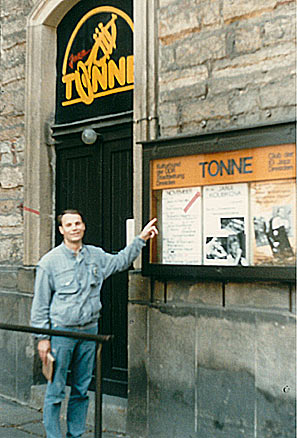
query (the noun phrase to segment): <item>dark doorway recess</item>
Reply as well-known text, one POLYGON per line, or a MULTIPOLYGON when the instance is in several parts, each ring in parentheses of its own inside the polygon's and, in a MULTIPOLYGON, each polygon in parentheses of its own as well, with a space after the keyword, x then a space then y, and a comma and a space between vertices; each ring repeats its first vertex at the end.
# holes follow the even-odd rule
MULTIPOLYGON (((85 145, 81 139, 81 132, 58 134, 54 135, 58 141, 56 145, 56 208, 57 214, 64 209, 73 208, 81 210, 86 218, 87 227, 84 242, 90 244, 100 246, 108 252, 115 253, 126 245, 126 220, 133 217, 132 196, 132 123, 128 122, 95 129, 98 135, 97 140, 93 145, 85 145)), ((103 348, 103 392, 107 394, 125 397, 127 393, 127 312, 128 290, 128 271, 115 275, 105 281, 102 291, 101 300, 103 305, 99 328, 100 334, 114 334, 114 341, 103 348)), ((61 237, 57 231, 56 245, 61 242, 61 237)))

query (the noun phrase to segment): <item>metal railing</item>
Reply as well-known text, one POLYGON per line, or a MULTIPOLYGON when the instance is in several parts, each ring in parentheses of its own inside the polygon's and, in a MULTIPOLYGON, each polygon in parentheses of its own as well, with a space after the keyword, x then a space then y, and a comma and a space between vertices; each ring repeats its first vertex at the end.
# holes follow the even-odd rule
POLYGON ((0 329, 20 332, 37 334, 53 336, 57 336, 68 337, 83 340, 96 342, 96 362, 95 385, 95 433, 94 438, 102 438, 102 396, 101 383, 102 379, 101 370, 101 356, 103 343, 111 341, 114 335, 95 335, 83 333, 48 329, 44 329, 20 325, 16 325, 0 323, 0 329))

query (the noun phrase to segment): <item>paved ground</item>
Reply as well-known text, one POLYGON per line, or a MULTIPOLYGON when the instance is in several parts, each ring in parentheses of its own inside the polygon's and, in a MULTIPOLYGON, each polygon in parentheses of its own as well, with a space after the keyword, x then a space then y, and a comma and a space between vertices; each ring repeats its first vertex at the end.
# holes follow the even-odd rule
MULTIPOLYGON (((42 422, 42 412, 6 399, 0 397, 0 438, 29 438, 40 437, 45 438, 44 428, 42 422)), ((102 438, 116 438, 121 437, 130 438, 125 435, 120 433, 109 431, 103 431, 102 438)), ((94 438, 94 429, 89 428, 83 436, 83 438, 94 438)), ((61 421, 61 426, 65 437, 66 429, 65 421, 61 421)))

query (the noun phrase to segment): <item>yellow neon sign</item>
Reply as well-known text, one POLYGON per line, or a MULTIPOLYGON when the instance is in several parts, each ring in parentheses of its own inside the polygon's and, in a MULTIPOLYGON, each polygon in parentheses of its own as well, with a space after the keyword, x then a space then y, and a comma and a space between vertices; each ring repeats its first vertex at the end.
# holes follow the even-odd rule
POLYGON ((134 89, 134 59, 133 55, 124 56, 119 59, 118 66, 111 56, 116 47, 117 31, 117 26, 116 22, 119 16, 125 20, 133 33, 135 27, 130 17, 124 12, 117 8, 109 6, 103 6, 94 9, 85 14, 78 23, 72 33, 66 48, 62 69, 62 81, 65 85, 65 89, 66 101, 62 102, 62 106, 67 106, 76 104, 82 102, 89 106, 96 98, 134 89), (100 13, 110 13, 111 17, 109 21, 105 26, 100 22, 95 29, 93 35, 94 43, 92 48, 86 61, 78 60, 75 72, 67 74, 67 63, 72 45, 79 30, 82 26, 90 17, 100 13), (79 97, 73 99, 73 86, 79 97), (98 53, 100 49, 103 54, 98 60, 98 53), (116 79, 119 86, 115 86, 115 79, 116 79))

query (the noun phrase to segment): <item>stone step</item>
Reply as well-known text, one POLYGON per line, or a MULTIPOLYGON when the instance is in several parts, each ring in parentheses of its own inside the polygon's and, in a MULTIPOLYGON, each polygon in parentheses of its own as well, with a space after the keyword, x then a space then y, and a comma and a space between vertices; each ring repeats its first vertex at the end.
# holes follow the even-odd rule
MULTIPOLYGON (((127 404, 127 399, 103 394, 102 415, 102 430, 114 431, 120 433, 126 433, 127 404)), ((36 409, 42 409, 46 385, 33 385, 31 388, 31 392, 29 406, 36 409)), ((87 424, 94 427, 95 403, 95 393, 89 390, 89 407, 87 419, 87 424)), ((66 395, 65 400, 62 404, 61 413, 62 418, 66 418, 66 412, 67 402, 69 395, 70 389, 67 385, 66 390, 66 395)))

